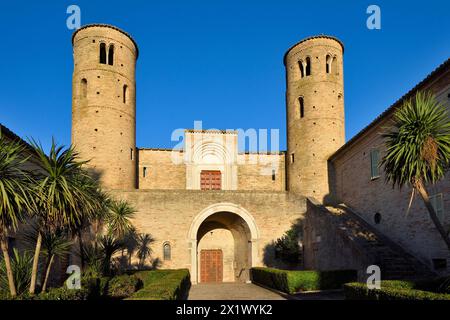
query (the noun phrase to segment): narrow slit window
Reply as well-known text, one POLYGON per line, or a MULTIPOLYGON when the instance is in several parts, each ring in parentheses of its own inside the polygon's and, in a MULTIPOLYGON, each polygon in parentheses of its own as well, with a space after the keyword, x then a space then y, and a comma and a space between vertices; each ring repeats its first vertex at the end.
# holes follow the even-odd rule
POLYGON ((102 64, 106 64, 106 44, 104 43, 100 43, 100 63, 102 64))
POLYGON ((127 101, 127 95, 128 87, 129 86, 125 85, 123 87, 123 103, 125 103, 126 105, 127 101))
POLYGON ((275 169, 272 169, 272 181, 275 181, 276 179, 276 173, 275 169))
POLYGON ((86 99, 87 97, 87 79, 83 78, 81 81, 81 97, 82 99, 86 99))
POLYGON ((291 153, 291 163, 294 163, 295 162, 295 158, 294 153, 291 153))
POLYGON ((109 47, 108 54, 108 64, 112 66, 114 63, 114 45, 110 45, 109 47))
POLYGON ((326 73, 329 74, 331 70, 331 57, 332 56, 328 55, 326 57, 326 73))
POLYGON ((133 155, 134 157, 133 153, 133 149, 131 148, 130 148, 130 159, 133 160, 133 155))
POLYGON ((303 118, 304 116, 304 99, 303 97, 299 97, 298 101, 299 105, 299 112, 300 118, 303 118))
POLYGON ((147 167, 143 167, 143 177, 146 177, 147 175, 147 167))

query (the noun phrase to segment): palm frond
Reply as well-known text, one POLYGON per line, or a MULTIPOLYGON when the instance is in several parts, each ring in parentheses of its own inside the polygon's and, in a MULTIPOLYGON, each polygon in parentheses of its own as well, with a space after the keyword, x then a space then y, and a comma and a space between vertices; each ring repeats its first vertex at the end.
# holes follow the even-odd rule
POLYGON ((413 185, 418 180, 428 183, 434 183, 443 178, 450 165, 450 126, 449 115, 446 107, 435 99, 431 93, 418 92, 413 100, 408 100, 394 113, 393 124, 383 136, 386 140, 386 153, 381 162, 386 174, 386 180, 395 186, 402 187, 406 185, 413 185))

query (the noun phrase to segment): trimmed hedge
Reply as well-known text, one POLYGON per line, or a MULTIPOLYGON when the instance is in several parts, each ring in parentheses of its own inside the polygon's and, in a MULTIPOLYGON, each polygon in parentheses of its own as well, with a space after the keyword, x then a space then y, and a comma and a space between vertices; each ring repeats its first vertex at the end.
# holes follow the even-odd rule
POLYGON ((341 289, 344 283, 355 281, 357 278, 357 270, 351 270, 319 271, 299 271, 283 270, 268 268, 256 267, 251 269, 252 281, 259 284, 276 289, 283 292, 293 294, 299 291, 320 290, 341 289))
POLYGON ((19 296, 13 298, 8 294, 0 295, 0 300, 87 300, 89 294, 88 290, 84 289, 78 289, 80 290, 72 289, 67 289, 65 286, 60 288, 52 288, 45 292, 39 294, 33 295, 28 294, 30 293, 25 293, 19 296))
POLYGON ((357 283, 359 282, 345 284, 344 287, 345 298, 348 300, 450 300, 450 294, 421 290, 417 289, 417 287, 424 287, 427 285, 436 283, 435 279, 434 281, 420 281, 416 282, 412 281, 381 281, 381 289, 369 289, 365 283, 357 283))
POLYGON ((120 275, 122 276, 117 276, 113 278, 109 281, 107 289, 108 297, 121 299, 129 297, 137 291, 143 287, 143 281, 135 275, 120 275))
POLYGON ((187 299, 190 287, 191 286, 189 270, 185 269, 180 269, 176 270, 165 270, 141 271, 134 274, 143 281, 143 288, 134 293, 129 299, 132 300, 182 300, 187 299))

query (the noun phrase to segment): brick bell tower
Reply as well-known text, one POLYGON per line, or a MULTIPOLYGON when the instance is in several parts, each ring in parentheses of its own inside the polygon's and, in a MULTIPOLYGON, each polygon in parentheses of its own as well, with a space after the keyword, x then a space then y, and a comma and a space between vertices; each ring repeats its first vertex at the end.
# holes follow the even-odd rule
POLYGON ((315 198, 321 202, 326 202, 330 193, 329 180, 328 158, 345 143, 344 109, 343 66, 343 52, 344 48, 342 42, 331 36, 320 35, 307 38, 297 43, 288 50, 284 57, 286 71, 287 145, 287 186, 289 191, 315 198))
POLYGON ((136 187, 136 96, 135 69, 138 52, 137 44, 129 34, 113 26, 100 24, 85 25, 76 31, 72 37, 74 64, 72 91, 72 142, 82 159, 90 160, 89 167, 94 173, 99 175, 102 185, 109 189, 132 189, 136 187))

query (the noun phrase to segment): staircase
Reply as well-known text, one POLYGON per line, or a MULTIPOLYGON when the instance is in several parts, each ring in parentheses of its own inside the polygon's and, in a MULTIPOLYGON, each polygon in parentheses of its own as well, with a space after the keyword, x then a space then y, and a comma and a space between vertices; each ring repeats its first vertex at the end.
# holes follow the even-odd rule
POLYGON ((322 212, 326 213, 333 220, 333 224, 337 226, 340 235, 349 239, 357 247, 359 252, 364 252, 370 262, 380 267, 382 272, 382 279, 402 279, 425 278, 437 276, 434 272, 430 270, 428 266, 412 255, 407 252, 400 246, 385 236, 379 231, 360 217, 360 216, 344 205, 340 205, 333 207, 322 207, 322 212))

